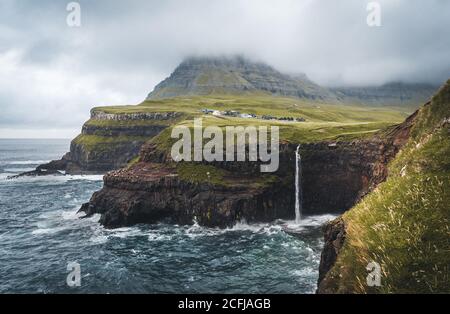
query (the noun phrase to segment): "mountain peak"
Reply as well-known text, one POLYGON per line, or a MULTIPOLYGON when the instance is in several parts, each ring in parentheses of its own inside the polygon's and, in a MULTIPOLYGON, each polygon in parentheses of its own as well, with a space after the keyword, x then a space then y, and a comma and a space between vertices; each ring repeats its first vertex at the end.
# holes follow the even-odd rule
POLYGON ((204 57, 190 57, 185 59, 174 71, 170 76, 156 86, 154 90, 148 95, 147 99, 153 99, 168 98, 188 95, 233 94, 267 93, 271 95, 288 96, 311 99, 335 99, 334 95, 326 89, 312 82, 304 75, 299 75, 293 76, 279 72, 271 66, 261 62, 255 62, 243 56, 237 55, 236 56, 204 57))

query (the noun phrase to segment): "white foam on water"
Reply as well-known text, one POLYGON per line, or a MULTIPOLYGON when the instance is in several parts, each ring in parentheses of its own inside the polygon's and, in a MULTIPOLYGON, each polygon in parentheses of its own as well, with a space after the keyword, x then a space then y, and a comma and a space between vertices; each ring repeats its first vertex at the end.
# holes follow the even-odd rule
POLYGON ((9 176, 16 175, 13 173, 0 173, 0 181, 6 181, 9 176))
POLYGON ((212 236, 216 235, 220 233, 220 229, 210 228, 200 226, 197 222, 198 221, 194 221, 194 224, 186 229, 184 229, 187 236, 193 239, 194 238, 202 236, 212 236))
POLYGON ((61 215, 64 220, 77 220, 85 214, 83 213, 77 213, 77 210, 72 210, 70 211, 62 211, 61 215))
POLYGON ((301 277, 301 278, 310 276, 315 274, 319 271, 313 267, 305 267, 305 268, 298 270, 294 270, 290 273, 296 277, 301 277))
MULTIPOLYGON (((103 181, 103 175, 47 175, 45 176, 25 176, 8 180, 14 182, 35 183, 64 184, 70 181, 82 180, 91 181, 103 181)), ((14 175, 14 173, 7 175, 14 175)))
POLYGON ((27 172, 35 170, 35 168, 5 168, 4 171, 9 172, 18 172, 22 173, 23 172, 27 172))
POLYGON ((30 232, 34 235, 40 235, 53 234, 57 233, 61 231, 63 231, 67 228, 64 226, 58 226, 60 227, 48 228, 39 228, 30 232))
POLYGON ((99 234, 94 232, 92 236, 91 236, 89 240, 91 244, 96 245, 103 244, 107 242, 108 241, 108 237, 107 236, 103 234, 99 234))
POLYGON ((69 178, 69 180, 79 180, 96 181, 102 181, 104 176, 105 175, 66 175, 68 176, 64 176, 69 178))
POLYGON ((195 221, 193 225, 189 226, 189 228, 185 229, 184 232, 188 237, 193 238, 204 236, 215 236, 230 232, 239 232, 246 231, 254 233, 263 233, 269 235, 277 234, 283 231, 282 226, 274 224, 268 223, 259 223, 249 224, 243 221, 237 223, 231 227, 226 228, 222 229, 218 228, 210 228, 201 226, 195 221))
POLYGON ((152 242, 155 241, 167 241, 172 239, 172 237, 168 235, 153 233, 148 235, 148 241, 152 242))
POLYGON ((21 160, 19 161, 13 160, 11 161, 4 161, 0 163, 0 166, 9 165, 35 165, 44 164, 50 162, 50 160, 21 160))
POLYGON ((297 223, 294 219, 294 221, 284 221, 283 226, 289 230, 296 231, 300 231, 304 230, 309 227, 319 227, 332 220, 336 218, 337 216, 338 215, 327 214, 323 214, 325 215, 304 216, 300 222, 301 223, 297 223))

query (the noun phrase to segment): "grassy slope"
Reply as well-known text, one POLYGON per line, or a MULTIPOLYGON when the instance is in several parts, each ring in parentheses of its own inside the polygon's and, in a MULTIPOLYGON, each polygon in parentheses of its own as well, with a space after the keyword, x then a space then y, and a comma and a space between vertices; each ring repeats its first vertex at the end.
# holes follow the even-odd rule
MULTIPOLYGON (((263 125, 280 127, 280 139, 295 142, 310 142, 326 140, 339 140, 365 137, 383 128, 403 121, 407 113, 396 110, 337 104, 329 104, 316 101, 307 101, 296 98, 269 96, 263 93, 256 93, 249 95, 216 95, 179 97, 171 99, 155 100, 150 100, 134 106, 121 106, 99 107, 92 109, 110 113, 173 112, 184 113, 175 120, 147 121, 89 120, 86 125, 109 128, 120 127, 141 127, 159 125, 185 125, 192 126, 194 117, 203 117, 203 127, 210 125, 224 126, 245 126, 249 125, 258 126, 263 125), (215 117, 211 115, 205 115, 200 112, 202 108, 216 109, 221 111, 232 110, 248 113, 253 113, 259 116, 264 115, 270 115, 278 117, 304 117, 307 122, 294 122, 270 121, 259 119, 247 119, 227 117, 215 117)), ((116 146, 121 146, 127 141, 139 140, 144 142, 145 138, 91 136, 81 135, 75 141, 89 151, 96 150, 114 150, 116 146)), ((172 131, 168 128, 152 140, 162 152, 170 152, 171 146, 177 140, 169 138, 172 131)), ((180 175, 186 174, 188 170, 180 168, 180 175)), ((224 182, 222 175, 219 181, 224 182)), ((200 173, 209 172, 205 170, 200 173)))
POLYGON ((448 123, 442 126, 442 120, 450 118, 450 80, 432 101, 430 105, 421 109, 417 122, 412 131, 412 135, 408 143, 389 166, 389 179, 343 216, 347 231, 346 240, 335 265, 329 274, 333 289, 338 292, 381 293, 423 293, 450 292, 450 144, 448 123), (366 284, 367 272, 365 268, 370 261, 378 262, 382 268, 382 288, 369 288, 366 284))
POLYGON ((267 114, 280 117, 288 115, 295 117, 303 117, 312 122, 375 122, 379 121, 390 122, 397 122, 402 120, 407 113, 400 110, 393 110, 386 108, 381 109, 372 107, 322 103, 317 101, 307 101, 295 98, 285 97, 275 97, 262 94, 236 96, 232 95, 213 95, 203 96, 181 97, 170 99, 144 101, 144 102, 136 106, 126 106, 98 107, 94 109, 111 113, 163 112, 173 112, 171 111, 183 112, 197 116, 201 108, 207 108, 225 111, 226 110, 233 110, 260 115, 267 114))
MULTIPOLYGON (((177 123, 190 125, 194 117, 203 117, 204 126, 211 125, 225 126, 230 125, 276 125, 280 127, 281 138, 295 142, 308 142, 331 139, 339 137, 355 137, 364 136, 385 127, 402 121, 408 113, 396 110, 375 108, 364 106, 357 106, 306 101, 294 98, 284 97, 274 97, 260 94, 238 96, 222 95, 216 96, 195 96, 187 98, 180 97, 172 99, 146 101, 136 106, 99 107, 95 109, 111 113, 163 112, 184 112, 184 119, 179 119, 177 123), (203 108, 216 109, 221 111, 232 110, 248 113, 253 113, 259 116, 264 115, 270 115, 278 117, 304 117, 307 122, 290 122, 270 121, 259 119, 246 119, 226 117, 214 117, 210 115, 204 115, 199 111, 203 108)), ((88 123, 106 124, 112 122, 96 122, 92 120, 88 123)))

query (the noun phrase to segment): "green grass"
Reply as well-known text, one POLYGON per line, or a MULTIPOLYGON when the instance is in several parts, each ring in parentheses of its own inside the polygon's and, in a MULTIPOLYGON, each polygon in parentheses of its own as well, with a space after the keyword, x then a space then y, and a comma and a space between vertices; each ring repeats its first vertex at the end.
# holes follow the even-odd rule
MULTIPOLYGON (((174 119, 164 120, 127 120, 123 121, 90 119, 85 125, 109 128, 167 126, 169 127, 150 140, 159 152, 168 154, 176 140, 171 138, 171 128, 177 125, 185 125, 192 128, 194 118, 203 118, 203 127, 212 126, 218 126, 224 128, 228 126, 278 126, 280 130, 280 140, 286 140, 295 143, 304 143, 322 141, 330 141, 351 140, 370 136, 379 130, 400 122, 405 118, 406 113, 396 110, 375 108, 351 105, 333 104, 316 101, 310 101, 289 97, 276 97, 261 93, 254 93, 247 95, 232 95, 222 94, 202 96, 191 96, 168 99, 145 101, 135 106, 117 106, 99 107, 92 109, 108 113, 117 114, 155 112, 177 112, 182 115, 174 119), (217 117, 210 115, 205 115, 200 111, 204 108, 215 109, 220 111, 235 110, 244 113, 252 113, 258 116, 267 115, 278 117, 300 117, 305 118, 307 122, 286 122, 274 120, 252 119, 247 119, 228 117, 217 117)), ((113 137, 89 135, 83 135, 76 139, 77 143, 85 146, 87 150, 104 150, 111 149, 116 145, 122 145, 127 141, 144 141, 149 139, 141 137, 113 137)), ((257 183, 265 182, 266 178, 258 178, 257 183)))
POLYGON ((168 126, 173 124, 182 119, 181 117, 174 120, 167 119, 169 120, 109 120, 89 119, 84 125, 97 127, 118 128, 144 127, 159 126, 168 126))
POLYGON ((246 188, 254 188, 259 189, 270 186, 272 184, 278 181, 278 179, 275 175, 267 174, 257 174, 254 176, 241 176, 237 173, 232 173, 224 169, 195 162, 181 162, 176 164, 176 170, 181 180, 192 183, 201 184, 207 184, 218 187, 233 187, 242 186, 246 188))
MULTIPOLYGON (((280 130, 280 139, 290 141, 294 143, 301 142, 311 142, 327 140, 349 140, 367 137, 381 129, 402 122, 408 113, 397 110, 353 105, 331 104, 315 101, 308 101, 290 97, 276 97, 263 94, 253 94, 251 95, 218 95, 179 97, 171 99, 153 100, 146 101, 136 106, 124 106, 100 107, 93 109, 111 113, 168 112, 179 112, 183 115, 175 120, 147 121, 117 121, 89 120, 86 124, 98 126, 119 126, 134 125, 138 126, 165 125, 186 125, 191 126, 194 118, 202 117, 204 126, 215 125, 220 127, 231 126, 278 126, 280 130), (305 118, 307 122, 286 122, 274 120, 269 121, 261 119, 247 119, 228 117, 217 117, 210 115, 205 115, 200 112, 204 108, 215 109, 220 111, 233 110, 256 114, 259 118, 263 115, 271 115, 277 117, 300 117, 305 118)), ((170 130, 162 135, 160 139, 170 139, 170 130)), ((168 142, 161 140, 160 144, 166 147, 168 142)))
POLYGON ((228 173, 225 170, 214 167, 214 166, 191 162, 181 162, 177 164, 177 172, 180 178, 185 181, 193 183, 203 183, 215 185, 226 185, 225 181, 225 177, 228 173))
POLYGON ((124 145, 134 141, 142 142, 142 143, 149 139, 148 137, 136 136, 118 136, 112 137, 108 136, 86 135, 82 134, 75 138, 73 141, 75 144, 83 146, 86 151, 91 151, 96 153, 101 152, 114 150, 114 147, 118 145, 124 145))
POLYGON ((336 263, 328 275, 331 287, 337 292, 380 293, 450 293, 450 159, 450 132, 448 124, 443 126, 442 122, 450 113, 450 83, 435 97, 430 105, 422 108, 419 114, 410 139, 406 145, 389 166, 389 178, 343 216, 346 226, 347 233, 345 242, 336 263), (382 287, 370 288, 366 285, 367 272, 364 268, 372 261, 379 263, 382 268, 382 287))
POLYGON ((109 113, 129 113, 152 112, 181 112, 195 116, 201 116, 201 108, 207 108, 224 111, 227 110, 233 110, 260 115, 303 117, 312 122, 340 122, 344 123, 359 122, 390 122, 394 123, 402 121, 409 112, 404 112, 387 108, 381 108, 353 105, 331 104, 315 101, 309 101, 288 97, 279 97, 269 96, 263 94, 249 96, 217 95, 182 97, 158 100, 148 100, 136 106, 120 106, 98 107, 93 110, 99 110, 109 113))

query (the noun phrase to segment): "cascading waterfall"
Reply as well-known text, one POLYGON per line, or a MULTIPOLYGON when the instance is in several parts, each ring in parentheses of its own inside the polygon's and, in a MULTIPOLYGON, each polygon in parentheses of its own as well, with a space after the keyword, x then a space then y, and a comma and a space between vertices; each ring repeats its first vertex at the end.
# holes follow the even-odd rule
POLYGON ((298 145, 295 153, 296 161, 295 185, 295 224, 299 224, 301 220, 302 203, 302 199, 301 178, 301 156, 299 151, 300 147, 300 145, 298 145))

